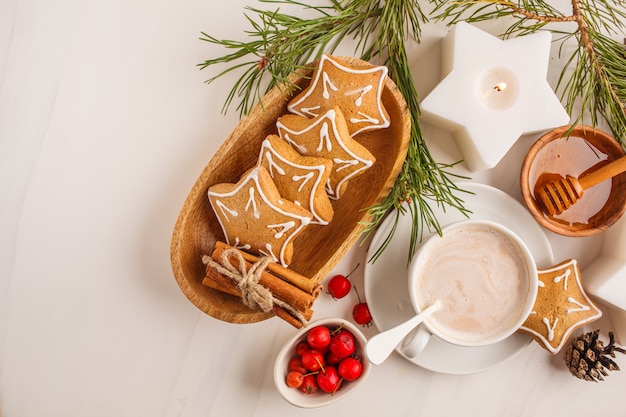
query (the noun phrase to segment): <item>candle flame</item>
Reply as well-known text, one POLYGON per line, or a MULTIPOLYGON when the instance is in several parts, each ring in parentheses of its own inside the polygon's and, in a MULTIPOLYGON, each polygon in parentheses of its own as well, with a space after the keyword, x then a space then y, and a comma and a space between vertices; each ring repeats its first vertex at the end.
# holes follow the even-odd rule
POLYGON ((500 82, 502 83, 498 83, 495 87, 494 85, 494 89, 496 92, 500 92, 506 89, 507 88, 507 84, 504 82, 500 82))

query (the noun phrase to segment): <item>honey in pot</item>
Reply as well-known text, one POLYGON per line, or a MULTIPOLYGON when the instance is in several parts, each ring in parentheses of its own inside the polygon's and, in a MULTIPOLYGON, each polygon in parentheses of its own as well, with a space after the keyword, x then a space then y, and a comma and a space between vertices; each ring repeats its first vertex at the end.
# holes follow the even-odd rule
MULTIPOLYGON (((546 184, 565 176, 579 177, 585 173, 596 169, 609 162, 613 159, 585 139, 574 135, 569 137, 563 137, 548 143, 538 152, 529 174, 529 184, 534 196, 537 190, 546 184)), ((561 213, 550 217, 554 221, 570 225, 581 224, 587 224, 604 206, 608 200, 611 192, 611 180, 609 179, 586 190, 581 198, 569 208, 561 213)))

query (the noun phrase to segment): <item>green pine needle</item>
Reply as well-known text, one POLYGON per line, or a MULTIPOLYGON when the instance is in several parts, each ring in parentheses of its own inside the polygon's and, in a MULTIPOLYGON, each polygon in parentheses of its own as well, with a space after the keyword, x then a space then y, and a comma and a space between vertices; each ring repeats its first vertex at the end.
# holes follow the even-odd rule
MULTIPOLYGON (((570 115, 579 104, 582 110, 575 117, 577 123, 588 123, 595 127, 601 121, 606 121, 618 141, 626 146, 626 53, 623 45, 610 36, 622 33, 626 16, 626 3, 621 0, 571 0, 572 13, 567 15, 541 0, 460 0, 456 1, 428 0, 436 7, 427 14, 418 0, 330 0, 327 6, 313 6, 294 0, 261 0, 265 3, 298 7, 314 12, 314 17, 305 19, 275 10, 246 9, 252 16, 246 15, 251 27, 246 41, 225 40, 203 33, 202 40, 219 45, 233 52, 199 63, 201 69, 224 63, 229 66, 206 82, 210 83, 234 71, 240 74, 225 101, 224 112, 238 99, 237 109, 243 117, 273 87, 284 89, 286 97, 296 88, 288 82, 288 76, 321 57, 322 53, 332 54, 345 39, 356 40, 355 54, 367 61, 379 60, 388 66, 390 75, 407 101, 412 123, 409 148, 405 162, 391 191, 381 203, 367 209, 373 221, 363 225, 365 237, 376 230, 382 220, 395 209, 395 226, 400 216, 410 211, 412 222, 410 250, 411 255, 425 230, 442 232, 431 205, 456 209, 467 215, 463 200, 459 196, 463 191, 454 180, 460 178, 447 171, 455 165, 443 165, 434 161, 423 138, 419 122, 420 113, 418 96, 408 64, 405 42, 410 39, 420 42, 422 24, 433 18, 452 25, 463 20, 470 23, 506 18, 510 24, 502 37, 521 36, 544 30, 550 30, 561 44, 561 52, 566 42, 577 41, 578 48, 567 58, 557 85, 570 115)), ((395 231, 393 226, 390 234, 374 254, 372 262, 385 250, 395 231)))
MULTIPOLYGON (((412 123, 409 147, 404 165, 389 195, 379 204, 367 209, 372 220, 362 226, 365 237, 374 231, 388 214, 395 209, 399 210, 396 215, 404 211, 402 201, 412 201, 409 207, 412 216, 411 253, 419 241, 424 228, 440 232, 440 226, 429 205, 433 201, 439 205, 453 207, 467 214, 462 201, 455 193, 463 191, 452 181, 458 177, 445 171, 453 166, 435 163, 427 147, 420 128, 418 96, 408 64, 406 53, 405 40, 410 38, 420 41, 421 25, 427 18, 417 0, 391 0, 383 2, 376 0, 332 0, 328 6, 312 6, 292 0, 265 0, 264 3, 297 6, 314 11, 316 16, 307 20, 279 12, 248 8, 257 16, 257 20, 247 17, 253 29, 246 32, 250 40, 243 42, 219 39, 204 33, 201 39, 235 51, 229 54, 203 62, 199 67, 204 68, 218 64, 230 64, 230 67, 208 80, 209 83, 233 71, 240 71, 242 75, 233 86, 224 106, 225 112, 237 97, 240 101, 237 107, 241 115, 247 114, 269 89, 278 86, 291 93, 294 87, 287 82, 288 75, 302 68, 308 63, 320 58, 323 53, 332 54, 345 38, 357 40, 355 52, 366 61, 380 60, 389 67, 389 74, 407 101, 412 123)), ((374 261, 386 247, 392 234, 373 256, 374 261)))

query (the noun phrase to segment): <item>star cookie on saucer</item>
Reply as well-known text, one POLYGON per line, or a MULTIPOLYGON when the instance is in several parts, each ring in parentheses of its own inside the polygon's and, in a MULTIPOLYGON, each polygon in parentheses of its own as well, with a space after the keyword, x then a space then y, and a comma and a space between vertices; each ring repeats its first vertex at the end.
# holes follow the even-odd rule
POLYGON ((237 184, 222 183, 211 186, 207 193, 212 207, 224 232, 226 243, 237 248, 271 257, 286 267, 291 261, 293 254, 293 241, 311 221, 311 212, 281 197, 270 175, 264 167, 255 167, 244 174, 237 184))
POLYGON ((292 114, 287 114, 279 117, 276 125, 281 138, 289 143, 296 151, 302 155, 322 157, 332 160, 333 166, 326 187, 326 192, 330 198, 336 200, 340 198, 349 180, 361 174, 375 163, 375 158, 369 151, 350 136, 345 119, 340 109, 336 107, 313 119, 310 119, 292 114))
POLYGON ((332 220, 334 210, 325 189, 332 169, 333 163, 330 159, 310 156, 302 156, 297 152, 285 141, 276 135, 269 135, 262 143, 258 164, 268 170, 281 196, 310 211, 313 216, 311 223, 326 225, 332 220))
POLYGON ((317 117, 336 106, 340 107, 346 118, 350 135, 354 136, 367 130, 387 128, 390 124, 389 116, 381 101, 384 84, 388 70, 383 66, 373 66, 362 68, 352 68, 344 64, 337 58, 324 54, 319 62, 309 86, 298 95, 292 99, 288 106, 289 112, 305 117, 317 117))
POLYGON ((520 329, 520 331, 531 334, 540 345, 552 353, 557 353, 564 345, 574 330, 594 321, 601 317, 602 313, 594 304, 585 292, 582 286, 579 267, 576 260, 570 259, 559 264, 549 269, 539 271, 539 285, 537 297, 533 310, 520 329))

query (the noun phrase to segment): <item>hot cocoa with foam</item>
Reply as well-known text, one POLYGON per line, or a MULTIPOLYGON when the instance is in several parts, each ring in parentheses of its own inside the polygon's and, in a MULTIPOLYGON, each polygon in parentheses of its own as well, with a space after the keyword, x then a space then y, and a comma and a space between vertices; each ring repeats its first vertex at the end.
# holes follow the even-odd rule
POLYGON ((417 302, 422 310, 437 300, 441 301, 441 308, 427 319, 428 325, 437 333, 450 341, 458 341, 463 344, 486 343, 510 330, 520 318, 524 311, 529 296, 530 278, 536 271, 530 271, 523 251, 515 240, 495 228, 482 224, 474 224, 470 222, 462 226, 445 232, 427 247, 420 264, 415 282, 417 294, 417 302))

